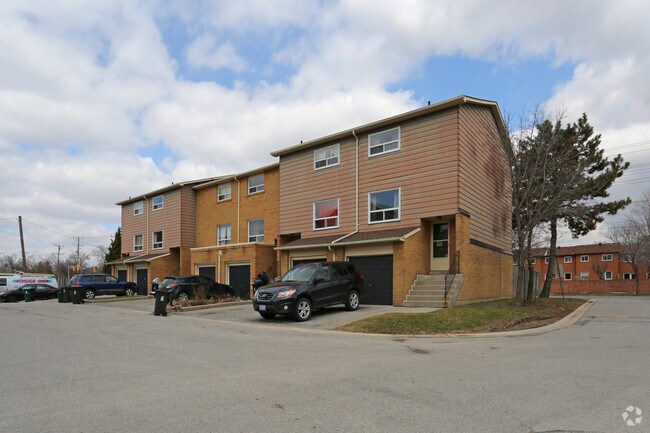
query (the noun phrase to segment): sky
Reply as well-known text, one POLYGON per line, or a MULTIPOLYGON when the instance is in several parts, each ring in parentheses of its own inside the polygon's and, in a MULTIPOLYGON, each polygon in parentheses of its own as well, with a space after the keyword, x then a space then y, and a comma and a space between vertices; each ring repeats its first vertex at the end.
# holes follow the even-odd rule
MULTIPOLYGON (((27 255, 45 258, 61 245, 64 256, 76 251, 78 237, 82 251, 91 254, 99 246, 107 246, 120 223, 119 201, 177 182, 241 172, 275 162, 270 152, 462 94, 497 102, 505 118, 519 119, 540 105, 549 113, 563 112, 567 122, 574 122, 585 111, 609 156, 620 153, 633 165, 611 190, 611 198, 638 198, 643 190, 650 188, 650 63, 650 9, 644 1, 525 1, 346 0, 336 1, 260 0, 166 0, 64 0, 0 1, 0 153, 2 157, 0 208, 0 254, 20 254, 17 216, 22 216, 27 255)), ((560 246, 606 241, 605 235, 625 214, 607 219, 598 231, 576 241, 565 233, 560 236, 560 246)))

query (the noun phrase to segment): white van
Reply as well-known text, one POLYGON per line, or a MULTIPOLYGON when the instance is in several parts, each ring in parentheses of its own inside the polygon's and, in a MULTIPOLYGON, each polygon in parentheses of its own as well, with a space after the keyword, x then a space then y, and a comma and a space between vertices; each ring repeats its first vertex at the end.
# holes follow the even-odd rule
POLYGON ((33 274, 27 273, 19 273, 17 274, 0 274, 0 293, 20 287, 26 284, 48 284, 58 289, 58 283, 54 275, 33 274))

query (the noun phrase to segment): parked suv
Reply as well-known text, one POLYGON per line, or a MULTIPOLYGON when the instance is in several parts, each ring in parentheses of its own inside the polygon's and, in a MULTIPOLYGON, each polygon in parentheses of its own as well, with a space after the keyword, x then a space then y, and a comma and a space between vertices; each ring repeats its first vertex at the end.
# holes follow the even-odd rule
POLYGON ((361 296, 364 292, 363 278, 359 274, 354 265, 348 262, 324 262, 304 264, 295 267, 288 272, 277 282, 264 286, 257 290, 253 302, 254 309, 265 319, 272 319, 278 314, 291 315, 298 321, 310 320, 313 310, 336 304, 345 304, 346 309, 351 311, 358 309, 361 296))
POLYGON ((181 301, 195 298, 200 289, 207 299, 222 296, 233 296, 233 290, 229 285, 218 283, 207 277, 199 275, 180 275, 178 276, 171 276, 165 277, 158 287, 157 291, 171 293, 171 300, 176 300, 181 301))
POLYGON ((78 274, 73 276, 69 282, 69 287, 82 287, 84 299, 93 299, 99 295, 119 295, 134 296, 137 292, 137 285, 132 282, 122 282, 112 275, 102 274, 94 273, 96 274, 78 274))

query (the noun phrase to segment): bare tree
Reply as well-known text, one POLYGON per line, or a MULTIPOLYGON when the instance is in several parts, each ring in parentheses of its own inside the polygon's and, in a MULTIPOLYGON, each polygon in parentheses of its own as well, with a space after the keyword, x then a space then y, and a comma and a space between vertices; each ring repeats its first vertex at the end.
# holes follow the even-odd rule
POLYGON ((618 243, 620 247, 620 253, 631 266, 635 275, 635 294, 639 295, 640 292, 638 272, 642 264, 645 260, 644 253, 648 238, 642 233, 642 226, 638 221, 633 218, 628 217, 618 226, 614 228, 607 233, 607 237, 613 242, 618 243))
POLYGON ((5 254, 0 256, 0 272, 5 273, 13 273, 18 271, 22 269, 22 263, 18 256, 14 254, 5 254))
POLYGON ((598 278, 602 280, 605 279, 605 274, 607 270, 607 263, 601 263, 595 260, 592 266, 592 267, 598 278))

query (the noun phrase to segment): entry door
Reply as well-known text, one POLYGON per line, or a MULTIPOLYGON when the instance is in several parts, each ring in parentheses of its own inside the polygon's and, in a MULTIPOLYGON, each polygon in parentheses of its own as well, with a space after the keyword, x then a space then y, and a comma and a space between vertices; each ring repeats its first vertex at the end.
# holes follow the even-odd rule
POLYGON ((121 269, 117 271, 118 276, 117 274, 118 281, 122 282, 126 282, 127 280, 127 270, 125 269, 121 269))
POLYGON ((449 268, 449 223, 432 223, 432 230, 431 255, 431 270, 436 270, 447 271, 449 268))
POLYGON ((136 283, 138 287, 138 295, 147 295, 148 291, 147 289, 148 279, 148 268, 142 269, 136 269, 136 283))
POLYGON ((244 299, 250 299, 250 265, 228 265, 229 279, 229 285, 233 288, 234 296, 244 299))

